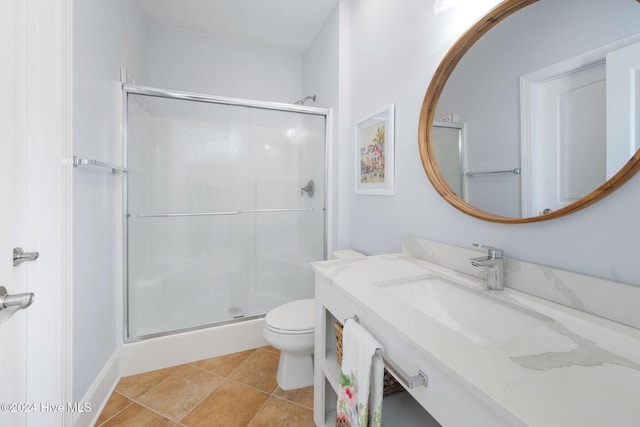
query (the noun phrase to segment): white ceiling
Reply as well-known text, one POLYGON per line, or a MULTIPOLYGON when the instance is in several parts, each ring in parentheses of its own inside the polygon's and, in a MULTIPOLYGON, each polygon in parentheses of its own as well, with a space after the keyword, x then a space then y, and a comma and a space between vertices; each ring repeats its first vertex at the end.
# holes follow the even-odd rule
POLYGON ((138 0, 142 12, 149 24, 185 30, 259 46, 301 53, 305 51, 336 4, 338 0, 138 0))

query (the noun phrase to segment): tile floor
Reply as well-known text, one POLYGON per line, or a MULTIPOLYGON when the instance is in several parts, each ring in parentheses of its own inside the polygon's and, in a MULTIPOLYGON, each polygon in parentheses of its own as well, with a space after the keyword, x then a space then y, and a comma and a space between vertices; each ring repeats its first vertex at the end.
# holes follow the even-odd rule
POLYGON ((282 427, 293 426, 298 427, 313 426, 313 387, 285 392, 278 387, 275 379, 279 356, 278 350, 268 346, 260 348, 122 378, 97 421, 96 427, 144 427, 196 427, 201 426, 212 427, 219 426, 282 427))

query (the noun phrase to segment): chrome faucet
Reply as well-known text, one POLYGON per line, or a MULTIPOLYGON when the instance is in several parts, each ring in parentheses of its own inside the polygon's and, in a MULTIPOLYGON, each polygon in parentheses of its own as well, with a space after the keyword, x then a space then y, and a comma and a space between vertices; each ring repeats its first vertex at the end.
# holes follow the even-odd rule
POLYGON ((504 250, 481 244, 475 243, 472 245, 480 248, 487 249, 488 253, 486 257, 478 257, 470 259, 472 265, 476 267, 485 267, 487 272, 487 289, 499 291, 504 289, 505 270, 504 269, 504 250))

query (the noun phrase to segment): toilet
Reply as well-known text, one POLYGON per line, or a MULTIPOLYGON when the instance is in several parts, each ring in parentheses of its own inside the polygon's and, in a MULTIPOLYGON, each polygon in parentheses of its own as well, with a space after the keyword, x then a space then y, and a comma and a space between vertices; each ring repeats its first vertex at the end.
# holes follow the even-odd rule
POLYGON ((263 330, 263 336, 270 345, 280 350, 280 358, 276 377, 279 388, 286 390, 302 388, 313 385, 313 364, 315 299, 304 299, 286 303, 273 309, 266 315, 263 330))
MULTIPOLYGON (((275 308, 266 315, 263 330, 263 336, 268 343, 275 348, 280 350, 280 358, 276 378, 279 387, 284 390, 289 390, 307 387, 313 385, 314 322, 315 318, 315 299, 304 299, 286 303, 275 308)), ((352 249, 334 251, 329 259, 363 258, 366 256, 352 249)))

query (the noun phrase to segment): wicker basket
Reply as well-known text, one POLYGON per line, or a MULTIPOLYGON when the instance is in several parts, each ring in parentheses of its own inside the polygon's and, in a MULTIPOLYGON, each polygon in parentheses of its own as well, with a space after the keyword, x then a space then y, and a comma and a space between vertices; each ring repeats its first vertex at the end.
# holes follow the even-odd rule
MULTIPOLYGON (((389 374, 385 368, 384 373, 383 381, 384 385, 383 390, 383 395, 388 395, 399 391, 403 391, 404 389, 400 383, 390 374, 389 374)), ((336 341, 337 345, 336 350, 336 358, 338 363, 341 364, 342 362, 342 351, 343 353, 342 345, 343 325, 338 322, 334 322, 334 327, 336 331, 336 341)))

